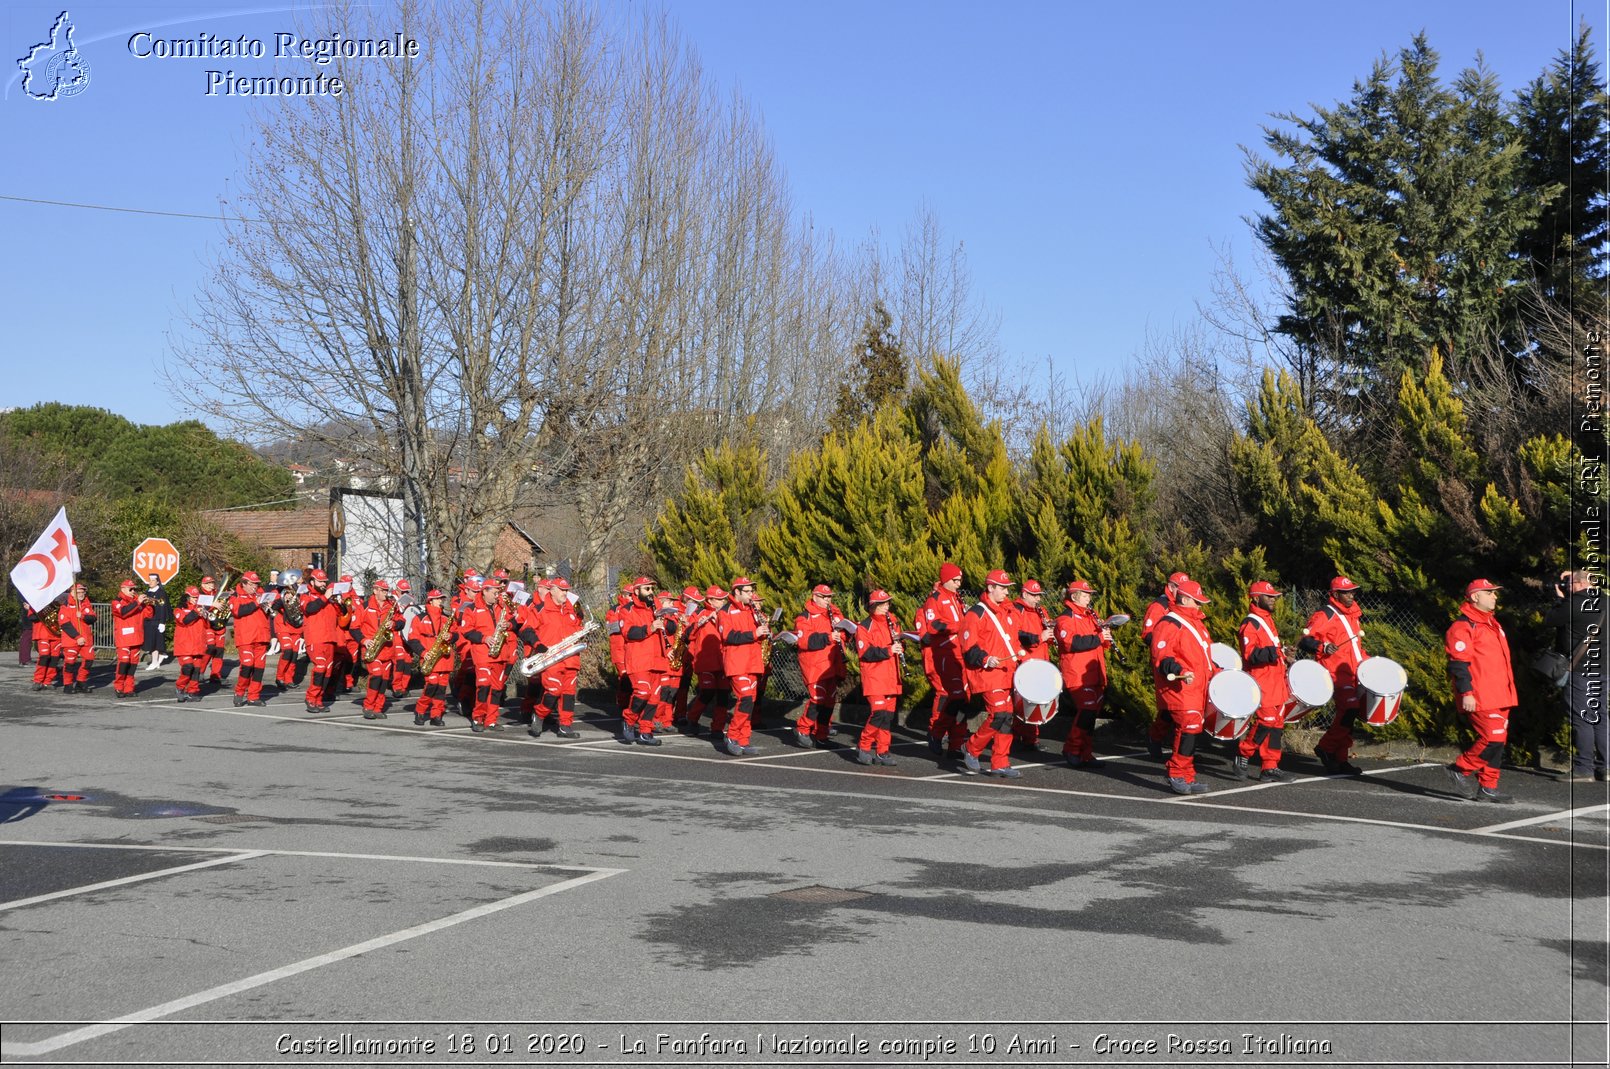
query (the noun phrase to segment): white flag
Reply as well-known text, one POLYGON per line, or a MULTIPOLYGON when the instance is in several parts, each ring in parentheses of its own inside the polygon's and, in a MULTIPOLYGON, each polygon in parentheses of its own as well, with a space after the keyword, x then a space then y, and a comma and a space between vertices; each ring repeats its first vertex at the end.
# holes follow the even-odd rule
POLYGON ((71 529, 63 506, 30 550, 10 572, 12 582, 35 612, 41 612, 59 595, 70 588, 77 568, 78 556, 71 529))

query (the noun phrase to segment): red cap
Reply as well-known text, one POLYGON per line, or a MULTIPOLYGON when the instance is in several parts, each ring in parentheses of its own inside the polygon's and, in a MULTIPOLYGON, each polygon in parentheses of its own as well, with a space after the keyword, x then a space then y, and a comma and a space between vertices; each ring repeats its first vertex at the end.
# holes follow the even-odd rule
MULTIPOLYGON (((315 581, 328 582, 328 577, 325 571, 321 569, 314 569, 308 574, 309 581, 315 581)), ((205 578, 203 581, 207 581, 205 578)))
POLYGON ((241 576, 241 581, 251 583, 258 584, 262 583, 260 577, 255 571, 246 571, 241 576))
POLYGON ((463 572, 463 578, 467 579, 479 576, 478 571, 472 567, 466 567, 463 572))
POLYGON ((132 579, 124 579, 120 585, 120 590, 130 590, 135 588, 136 584, 132 579))
POLYGON ((654 580, 644 575, 641 575, 631 581, 629 585, 630 589, 636 589, 645 586, 650 586, 655 585, 654 580))
POLYGON ((407 579, 400 579, 395 585, 395 589, 399 592, 411 592, 411 585, 407 579))
POLYGON ((686 600, 697 601, 703 601, 703 596, 697 587, 691 585, 686 587, 683 592, 683 596, 686 600))
POLYGON ((389 590, 390 586, 389 582, 383 579, 376 579, 372 586, 372 589, 377 591, 382 590, 389 590))
POLYGON ((1359 589, 1359 586, 1350 579, 1345 576, 1338 576, 1330 582, 1329 588, 1332 592, 1351 591, 1359 589))
POLYGON ((834 593, 830 586, 826 584, 818 584, 813 588, 811 594, 816 595, 827 596, 831 597, 834 593))
POLYGON ((728 598, 728 592, 717 585, 711 585, 705 591, 704 595, 706 600, 719 600, 728 598))
POLYGON ((427 601, 444 598, 447 597, 442 590, 436 588, 432 588, 427 591, 426 596, 427 601))
POLYGON ((1008 586, 1016 585, 1007 572, 1001 569, 997 569, 990 572, 986 577, 986 584, 1002 586, 1008 586))
POLYGON ((869 595, 869 604, 873 605, 884 602, 888 602, 892 599, 887 592, 881 589, 875 589, 869 595))
POLYGON ((1024 581, 1022 588, 1022 593, 1028 595, 1039 595, 1043 594, 1043 589, 1040 583, 1034 579, 1029 579, 1024 581))
POLYGON ((1277 589, 1270 583, 1264 580, 1260 580, 1253 583, 1249 589, 1249 595, 1253 596, 1264 595, 1276 597, 1283 596, 1281 591, 1277 589))
POLYGON ((568 591, 571 587, 570 583, 564 577, 556 577, 551 580, 551 584, 556 588, 562 591, 568 591))
POLYGON ((752 587, 755 585, 752 580, 744 576, 740 576, 733 579, 729 587, 735 592, 742 587, 752 587))
POLYGON ((1465 595, 1467 598, 1472 594, 1479 591, 1500 590, 1502 587, 1484 578, 1479 578, 1470 582, 1465 589, 1465 595))
POLYGON ((946 562, 939 568, 939 582, 944 583, 963 577, 963 572, 961 568, 952 562, 946 562))
POLYGON ((1191 581, 1187 573, 1177 571, 1169 575, 1168 582, 1177 586, 1191 581))
POLYGON ((1179 584, 1179 592, 1199 603, 1206 603, 1210 600, 1206 596, 1200 584, 1192 580, 1187 579, 1179 584))
POLYGON ((190 586, 185 589, 184 593, 188 596, 194 598, 199 597, 201 592, 197 586, 190 586))
POLYGON ((1081 592, 1094 593, 1094 588, 1086 581, 1081 579, 1068 583, 1066 589, 1067 593, 1081 592))
POLYGON ((209 575, 204 575, 200 581, 202 584, 209 583, 215 583, 216 581, 213 576, 209 575))
POLYGON ((507 581, 509 577, 507 572, 505 569, 499 568, 492 573, 491 578, 498 581, 507 581))

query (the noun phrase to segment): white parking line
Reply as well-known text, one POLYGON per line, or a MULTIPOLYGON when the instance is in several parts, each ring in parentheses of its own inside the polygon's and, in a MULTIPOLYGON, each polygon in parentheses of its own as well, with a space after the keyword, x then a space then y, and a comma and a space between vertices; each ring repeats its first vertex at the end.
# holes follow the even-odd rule
POLYGON ((1475 829, 1476 833, 1494 834, 1512 829, 1562 820, 1566 821, 1593 813, 1610 811, 1610 804, 1606 804, 1560 811, 1536 817, 1522 819, 1475 829))
POLYGON ((334 963, 410 940, 622 873, 625 869, 596 869, 587 874, 352 945, 115 1018, 110 1021, 84 1027, 41 1041, 26 1043, 7 1043, 0 1047, 0 1057, 37 1057, 138 1024, 152 1021, 334 963))
POLYGON ((250 851, 190 864, 153 871, 145 873, 6 902, 0 902, 0 911, 8 910, 103 889, 127 885, 180 873, 228 864, 263 856, 264 851, 250 851))
MULTIPOLYGON (((580 866, 541 862, 516 862, 422 856, 291 850, 265 848, 252 851, 253 855, 276 855, 334 859, 439 864, 460 866, 535 869, 548 869, 586 873, 600 870, 595 866, 580 866)), ((0 846, 48 847, 70 849, 241 854, 240 848, 203 847, 155 844, 29 841, 25 840, 0 840, 0 846)))
MULTIPOLYGON (((1214 790, 1209 793, 1215 798, 1235 794, 1276 788, 1284 786, 1295 786, 1310 783, 1360 778, 1345 774, 1302 776, 1279 782, 1269 783, 1256 783, 1245 786, 1214 790)), ((1435 761, 1405 766, 1392 766, 1364 771, 1363 776, 1382 775, 1436 766, 1435 761)), ((1206 800, 1206 796, 1182 796, 1171 801, 1178 803, 1200 802, 1206 800)))

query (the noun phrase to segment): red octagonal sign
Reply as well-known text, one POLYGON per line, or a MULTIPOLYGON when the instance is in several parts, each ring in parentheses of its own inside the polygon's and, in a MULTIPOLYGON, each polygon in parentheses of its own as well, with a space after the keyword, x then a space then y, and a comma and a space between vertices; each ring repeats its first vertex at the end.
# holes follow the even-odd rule
POLYGON ((180 564, 179 552, 167 538, 154 537, 143 540, 135 549, 132 560, 132 570, 143 581, 153 574, 157 575, 161 583, 165 585, 173 581, 178 575, 180 564))

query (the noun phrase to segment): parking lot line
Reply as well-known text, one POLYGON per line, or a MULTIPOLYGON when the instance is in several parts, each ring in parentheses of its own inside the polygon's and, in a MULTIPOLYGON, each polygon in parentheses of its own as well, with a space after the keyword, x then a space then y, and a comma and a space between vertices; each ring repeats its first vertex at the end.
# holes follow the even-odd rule
POLYGON ((106 1022, 83 1027, 37 1042, 7 1043, 0 1047, 0 1057, 37 1057, 135 1025, 161 1019, 192 1008, 376 950, 388 947, 622 873, 625 869, 594 869, 586 874, 345 947, 118 1017, 106 1022))
POLYGON ((1522 819, 1476 829, 1476 833, 1495 834, 1512 829, 1561 820, 1568 820, 1598 812, 1610 811, 1610 804, 1602 804, 1594 806, 1565 810, 1536 817, 1522 819))
MULTIPOLYGON (((1339 773, 1332 775, 1302 776, 1289 780, 1272 783, 1255 783, 1244 786, 1217 790, 1210 792, 1216 797, 1247 792, 1272 789, 1284 786, 1295 786, 1310 783, 1359 778, 1339 773)), ((1423 768, 1435 767, 1435 761, 1404 766, 1392 766, 1364 771, 1363 776, 1383 775, 1423 768)), ((1201 800, 1201 796, 1181 796, 1176 802, 1183 803, 1195 800, 1201 800)))
MULTIPOLYGON (((263 856, 264 851, 233 852, 229 856, 214 858, 204 861, 77 887, 55 892, 0 903, 0 911, 8 910, 103 889, 127 885, 180 873, 228 864, 263 856)), ((8 843, 3 845, 22 845, 8 843)))

